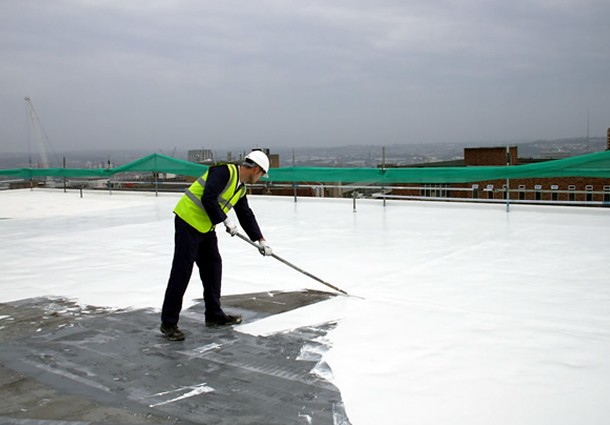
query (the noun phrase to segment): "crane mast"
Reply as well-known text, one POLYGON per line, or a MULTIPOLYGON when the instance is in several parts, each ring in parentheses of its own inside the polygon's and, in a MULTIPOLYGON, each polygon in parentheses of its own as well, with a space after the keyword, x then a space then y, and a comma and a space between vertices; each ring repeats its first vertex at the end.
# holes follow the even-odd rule
POLYGON ((28 115, 33 128, 38 146, 40 156, 40 160, 41 168, 50 168, 49 162, 47 154, 44 143, 42 127, 40 121, 32 103, 30 97, 25 97, 26 104, 28 108, 28 115))

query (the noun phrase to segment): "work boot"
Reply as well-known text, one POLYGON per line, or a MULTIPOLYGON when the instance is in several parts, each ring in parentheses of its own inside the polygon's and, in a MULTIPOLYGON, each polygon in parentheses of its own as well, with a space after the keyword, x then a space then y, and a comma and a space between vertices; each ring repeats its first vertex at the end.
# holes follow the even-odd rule
POLYGON ((226 315, 213 319, 206 318, 205 323, 206 326, 223 326, 239 324, 242 322, 242 317, 239 315, 224 314, 226 315))
POLYGON ((185 339, 185 334, 179 329, 177 325, 169 325, 161 324, 160 330, 167 339, 171 341, 181 341, 185 339))

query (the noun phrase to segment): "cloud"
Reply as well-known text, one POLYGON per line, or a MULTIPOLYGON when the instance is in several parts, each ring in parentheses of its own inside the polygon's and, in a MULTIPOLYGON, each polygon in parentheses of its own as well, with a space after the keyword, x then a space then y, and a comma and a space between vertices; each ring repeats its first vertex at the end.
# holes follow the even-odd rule
POLYGON ((57 2, 6 0, 0 4, 0 112, 11 123, 0 130, 3 149, 23 137, 23 96, 31 96, 50 134, 63 146, 103 143, 108 146, 142 146, 247 143, 252 140, 285 143, 314 142, 318 144, 481 140, 495 137, 520 138, 550 138, 582 134, 585 111, 591 109, 592 134, 605 133, 609 103, 610 34, 605 17, 610 16, 610 6, 604 1, 519 0, 512 2, 475 0, 413 1, 384 0, 278 1, 122 1, 66 0, 57 2))

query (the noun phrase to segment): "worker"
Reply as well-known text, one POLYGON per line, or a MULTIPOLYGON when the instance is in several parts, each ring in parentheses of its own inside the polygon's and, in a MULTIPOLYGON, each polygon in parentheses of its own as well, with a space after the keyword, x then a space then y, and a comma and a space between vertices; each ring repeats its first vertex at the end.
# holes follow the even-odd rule
POLYGON ((215 231, 216 225, 223 223, 227 232, 234 237, 238 231, 236 224, 227 215, 230 209, 234 209, 239 223, 250 239, 257 244, 262 255, 269 256, 273 253, 262 234, 254 214, 249 205, 246 195, 246 184, 254 184, 269 171, 269 159, 261 150, 254 150, 246 155, 241 165, 225 164, 210 167, 207 172, 190 186, 175 207, 175 243, 173 261, 162 308, 160 331, 167 339, 173 341, 185 340, 185 334, 177 327, 184 297, 193 269, 193 263, 197 264, 203 287, 205 326, 218 326, 240 324, 242 319, 240 315, 226 314, 221 307, 222 260, 218 248, 217 236, 215 231))

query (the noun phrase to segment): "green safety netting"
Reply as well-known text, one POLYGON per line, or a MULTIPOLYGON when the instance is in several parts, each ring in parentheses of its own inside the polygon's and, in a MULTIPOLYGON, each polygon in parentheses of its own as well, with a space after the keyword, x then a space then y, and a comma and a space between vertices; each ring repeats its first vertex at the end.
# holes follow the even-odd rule
POLYGON ((47 176, 54 177, 79 177, 83 178, 96 177, 106 177, 110 175, 103 169, 83 169, 79 168, 75 169, 61 168, 16 168, 12 169, 0 169, 0 176, 10 176, 16 178, 29 179, 35 177, 43 177, 47 176))
MULTIPOLYGON (((610 178, 610 151, 605 151, 563 159, 524 165, 510 166, 492 166, 392 168, 383 169, 373 168, 294 167, 274 168, 268 171, 269 177, 263 180, 274 182, 333 182, 366 184, 415 183, 460 183, 503 179, 569 177, 591 177, 610 178)), ((27 179, 35 177, 109 178, 118 173, 147 172, 168 173, 196 177, 206 171, 206 166, 157 154, 152 154, 116 168, 108 169, 29 168, 4 169, 0 170, 0 176, 8 176, 27 179)))
POLYGON ((43 177, 47 176, 54 177, 85 178, 109 178, 116 174, 123 173, 151 172, 168 173, 191 176, 199 176, 207 170, 206 166, 187 161, 181 160, 158 154, 151 154, 119 167, 110 169, 104 168, 87 169, 79 168, 28 168, 0 169, 0 176, 8 176, 27 179, 35 177, 43 177))
POLYGON ((108 170, 112 174, 131 172, 144 172, 148 171, 153 172, 167 173, 190 176, 200 176, 207 170, 207 166, 158 154, 151 154, 122 166, 108 170))

